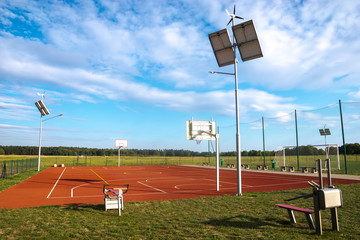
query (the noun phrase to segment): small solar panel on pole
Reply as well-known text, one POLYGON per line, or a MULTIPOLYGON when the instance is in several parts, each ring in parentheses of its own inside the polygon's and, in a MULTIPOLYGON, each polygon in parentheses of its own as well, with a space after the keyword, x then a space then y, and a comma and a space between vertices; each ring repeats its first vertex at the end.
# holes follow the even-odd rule
POLYGON ((50 114, 49 110, 48 110, 43 102, 44 94, 41 94, 41 100, 35 102, 36 107, 37 107, 41 115, 40 118, 40 124, 39 139, 39 143, 38 160, 38 171, 40 171, 40 163, 41 149, 41 145, 42 127, 42 117, 50 114))
POLYGON ((221 67, 234 64, 234 73, 210 72, 211 73, 234 75, 235 79, 235 97, 236 119, 236 142, 237 160, 238 196, 242 195, 241 178, 241 158, 240 137, 239 114, 238 88, 237 69, 237 61, 235 48, 237 47, 241 56, 242 61, 246 61, 258 58, 263 57, 261 49, 252 20, 241 23, 242 24, 235 25, 235 18, 240 19, 244 19, 235 15, 235 4, 233 14, 231 14, 226 10, 227 13, 231 18, 228 24, 232 23, 233 39, 232 43, 231 43, 229 34, 226 28, 216 32, 209 34, 209 39, 219 67, 221 67))
POLYGON ((326 137, 327 135, 331 135, 330 129, 329 128, 325 128, 325 125, 323 129, 319 129, 319 131, 320 135, 325 137, 325 147, 326 159, 328 158, 328 154, 326 141, 326 137))

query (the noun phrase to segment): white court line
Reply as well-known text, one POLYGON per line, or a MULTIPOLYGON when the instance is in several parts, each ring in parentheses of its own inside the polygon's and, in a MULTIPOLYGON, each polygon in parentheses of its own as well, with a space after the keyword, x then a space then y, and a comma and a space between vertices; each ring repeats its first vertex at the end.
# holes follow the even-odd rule
POLYGON ((48 195, 47 198, 49 198, 54 189, 59 181, 61 177, 66 169, 66 167, 65 167, 61 174, 54 185, 52 189, 48 195))
POLYGON ((143 183, 139 181, 136 181, 139 183, 150 188, 154 189, 163 193, 168 193, 162 190, 151 186, 143 183))
POLYGON ((104 181, 95 181, 97 182, 85 183, 80 185, 74 186, 76 187, 71 188, 71 195, 70 193, 71 197, 71 198, 75 197, 73 195, 74 189, 76 189, 80 187, 82 187, 88 185, 95 184, 103 182, 104 181))

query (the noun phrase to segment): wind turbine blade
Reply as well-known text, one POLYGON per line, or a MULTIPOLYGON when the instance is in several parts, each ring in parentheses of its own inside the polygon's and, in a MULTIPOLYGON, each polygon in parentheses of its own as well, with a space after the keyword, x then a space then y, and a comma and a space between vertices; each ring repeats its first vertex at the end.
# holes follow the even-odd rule
POLYGON ((227 9, 225 9, 226 13, 230 16, 230 14, 227 9))
POLYGON ((233 13, 235 16, 235 3, 234 5, 234 9, 233 13))
POLYGON ((241 19, 245 19, 244 18, 237 16, 235 16, 235 18, 241 19))
POLYGON ((229 25, 232 21, 234 19, 231 18, 227 25, 229 25))

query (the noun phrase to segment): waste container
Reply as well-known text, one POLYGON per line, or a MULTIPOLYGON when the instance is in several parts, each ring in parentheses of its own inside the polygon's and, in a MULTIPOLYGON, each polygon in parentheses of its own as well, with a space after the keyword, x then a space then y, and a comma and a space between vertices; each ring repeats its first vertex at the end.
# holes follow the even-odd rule
POLYGON ((271 161, 272 165, 272 168, 275 169, 276 167, 276 159, 272 159, 271 161))
POLYGON ((223 166, 224 162, 224 159, 221 159, 220 161, 220 165, 223 166))

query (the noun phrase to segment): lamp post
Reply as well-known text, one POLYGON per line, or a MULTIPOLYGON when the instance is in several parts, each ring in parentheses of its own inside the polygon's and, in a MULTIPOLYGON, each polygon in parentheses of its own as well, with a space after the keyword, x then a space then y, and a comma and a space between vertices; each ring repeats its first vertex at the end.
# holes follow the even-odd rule
POLYGON ((234 64, 234 73, 209 72, 213 74, 219 74, 234 75, 235 81, 235 99, 236 121, 236 140, 237 162, 237 172, 238 188, 237 195, 242 196, 241 177, 241 158, 240 137, 239 114, 238 86, 237 69, 237 65, 238 61, 236 55, 236 48, 238 48, 242 61, 246 61, 258 58, 263 56, 252 20, 251 20, 235 25, 235 18, 244 19, 235 15, 235 5, 233 14, 227 13, 231 18, 228 24, 232 23, 233 39, 231 43, 228 32, 226 28, 216 32, 209 34, 209 39, 219 67, 227 66, 234 64))
POLYGON ((39 143, 38 160, 38 173, 40 170, 40 165, 41 151, 41 147, 42 129, 42 122, 45 121, 58 117, 62 116, 64 114, 60 114, 44 120, 43 121, 42 117, 45 116, 49 115, 50 113, 43 102, 44 96, 44 94, 40 94, 42 99, 34 103, 38 109, 40 113, 40 122, 39 139, 39 143))
POLYGON ((319 129, 320 135, 325 137, 325 147, 326 159, 328 159, 328 154, 326 142, 326 137, 327 135, 331 135, 330 129, 329 128, 325 128, 326 125, 325 124, 323 129, 319 129))

